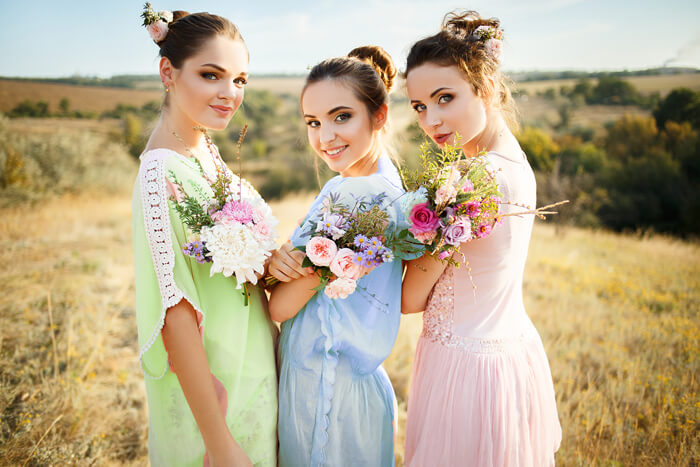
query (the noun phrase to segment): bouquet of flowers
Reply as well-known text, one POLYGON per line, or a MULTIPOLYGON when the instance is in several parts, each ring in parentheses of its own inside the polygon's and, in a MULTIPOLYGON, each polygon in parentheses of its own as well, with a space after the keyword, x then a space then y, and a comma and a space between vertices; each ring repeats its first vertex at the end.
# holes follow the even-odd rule
POLYGON ((321 283, 316 290, 323 291, 330 298, 345 298, 355 291, 357 280, 377 266, 394 260, 395 253, 401 255, 412 250, 407 231, 397 232, 396 226, 390 222, 388 213, 381 207, 386 195, 381 194, 370 199, 356 198, 354 206, 349 207, 339 202, 339 195, 332 193, 323 202, 322 208, 317 216, 306 221, 312 226, 302 235, 310 237, 306 245, 297 248, 307 253, 301 266, 312 267, 321 279, 321 283))
MULTIPOLYGON (((210 274, 221 273, 227 277, 235 275, 238 282, 237 289, 246 282, 257 284, 256 272, 263 274, 265 261, 276 247, 276 227, 278 222, 270 208, 251 186, 244 182, 240 176, 238 182, 233 182, 233 173, 219 160, 216 178, 209 183, 214 196, 208 196, 199 186, 194 187, 198 196, 188 195, 174 173, 170 171, 170 178, 181 194, 180 198, 170 197, 183 222, 193 234, 182 250, 184 254, 195 258, 198 263, 211 263, 210 274)), ((242 131, 239 147, 244 134, 242 131)))
POLYGON ((461 243, 488 236, 496 224, 500 223, 503 217, 515 215, 534 214, 542 217, 546 214, 556 214, 546 210, 569 201, 565 201, 535 209, 530 209, 519 204, 503 200, 495 176, 489 169, 485 150, 473 157, 466 158, 460 148, 458 139, 454 145, 446 145, 441 151, 433 151, 428 143, 421 145, 420 168, 416 171, 402 174, 407 192, 401 202, 401 208, 411 225, 409 230, 416 240, 423 243, 427 251, 456 266, 460 265, 452 256, 461 243), (513 204, 525 209, 523 211, 504 214, 499 209, 501 204, 513 204))

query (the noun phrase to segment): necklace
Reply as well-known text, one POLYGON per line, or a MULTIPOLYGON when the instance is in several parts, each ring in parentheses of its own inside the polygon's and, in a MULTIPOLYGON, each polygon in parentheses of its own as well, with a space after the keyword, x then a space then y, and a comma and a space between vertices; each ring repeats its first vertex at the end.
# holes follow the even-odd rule
MULTIPOLYGON (((223 161, 220 157, 205 127, 196 126, 192 128, 201 132, 204 136, 207 147, 211 156, 211 159, 216 169, 217 175, 222 172, 223 161)), ((175 138, 182 144, 185 150, 195 161, 199 167, 202 174, 209 182, 213 181, 207 174, 199 160, 185 142, 183 138, 179 136, 177 132, 173 130, 172 133, 175 138)))

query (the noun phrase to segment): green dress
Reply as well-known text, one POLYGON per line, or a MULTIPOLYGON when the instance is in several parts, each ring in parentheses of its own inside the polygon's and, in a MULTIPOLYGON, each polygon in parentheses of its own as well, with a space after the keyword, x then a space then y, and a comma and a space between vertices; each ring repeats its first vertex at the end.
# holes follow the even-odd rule
MULTIPOLYGON (((218 274, 210 275, 210 263, 200 264, 182 252, 188 233, 169 199, 173 189, 171 177, 173 172, 190 196, 211 195, 211 190, 195 161, 168 149, 155 149, 142 154, 138 177, 133 188, 132 209, 139 357, 145 375, 149 417, 149 458, 153 466, 202 466, 206 449, 197 425, 176 376, 171 370, 161 334, 167 309, 186 299, 197 311, 203 343, 222 412, 233 436, 255 465, 277 466, 277 378, 275 356, 276 329, 267 312, 267 301, 264 292, 257 287, 248 285, 250 295, 249 306, 244 305, 244 288, 238 289, 236 279, 218 274)), ((243 188, 255 196, 260 196, 246 183, 243 188)))

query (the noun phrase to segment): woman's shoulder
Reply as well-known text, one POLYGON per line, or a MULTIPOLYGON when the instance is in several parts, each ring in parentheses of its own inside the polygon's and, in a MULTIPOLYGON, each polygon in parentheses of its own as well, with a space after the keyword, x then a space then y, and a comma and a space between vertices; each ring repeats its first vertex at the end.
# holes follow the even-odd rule
POLYGON ((160 176, 167 178, 171 172, 181 176, 185 176, 192 172, 198 173, 199 169, 193 159, 186 156, 172 149, 160 147, 146 150, 139 156, 140 164, 139 172, 142 176, 147 172, 156 172, 160 176))
POLYGON ((361 177, 349 177, 341 178, 330 185, 326 191, 339 191, 357 196, 366 195, 375 196, 383 193, 388 196, 400 195, 403 190, 398 187, 383 175, 378 173, 375 173, 370 175, 361 177))
POLYGON ((178 163, 191 162, 191 158, 188 157, 173 149, 162 147, 157 147, 159 148, 145 149, 139 157, 141 165, 148 162, 155 161, 165 161, 169 163, 178 162, 178 163))

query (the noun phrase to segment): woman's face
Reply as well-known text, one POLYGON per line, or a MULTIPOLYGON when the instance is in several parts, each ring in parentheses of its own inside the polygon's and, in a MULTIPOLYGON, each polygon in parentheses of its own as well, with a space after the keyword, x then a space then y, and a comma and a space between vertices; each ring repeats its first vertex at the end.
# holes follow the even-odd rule
POLYGON ((215 130, 225 129, 231 118, 242 102, 248 75, 248 52, 243 42, 218 35, 206 42, 197 53, 184 61, 180 69, 174 69, 166 58, 161 60, 161 76, 167 78, 169 66, 169 80, 162 79, 169 88, 170 96, 169 106, 180 111, 196 125, 215 130))
POLYGON ((344 176, 367 175, 367 168, 373 165, 378 155, 378 132, 386 121, 386 106, 382 107, 374 116, 370 116, 365 104, 357 98, 351 88, 341 81, 326 79, 309 85, 303 93, 301 102, 302 112, 307 125, 307 133, 310 145, 332 170, 344 176))
POLYGON ((407 91, 412 107, 417 113, 420 126, 427 135, 441 147, 446 144, 454 145, 456 133, 461 137, 460 146, 468 146, 470 142, 478 141, 479 136, 484 132, 487 120, 487 108, 483 100, 475 94, 471 85, 456 66, 442 66, 432 63, 425 63, 411 70, 407 76, 407 91))

